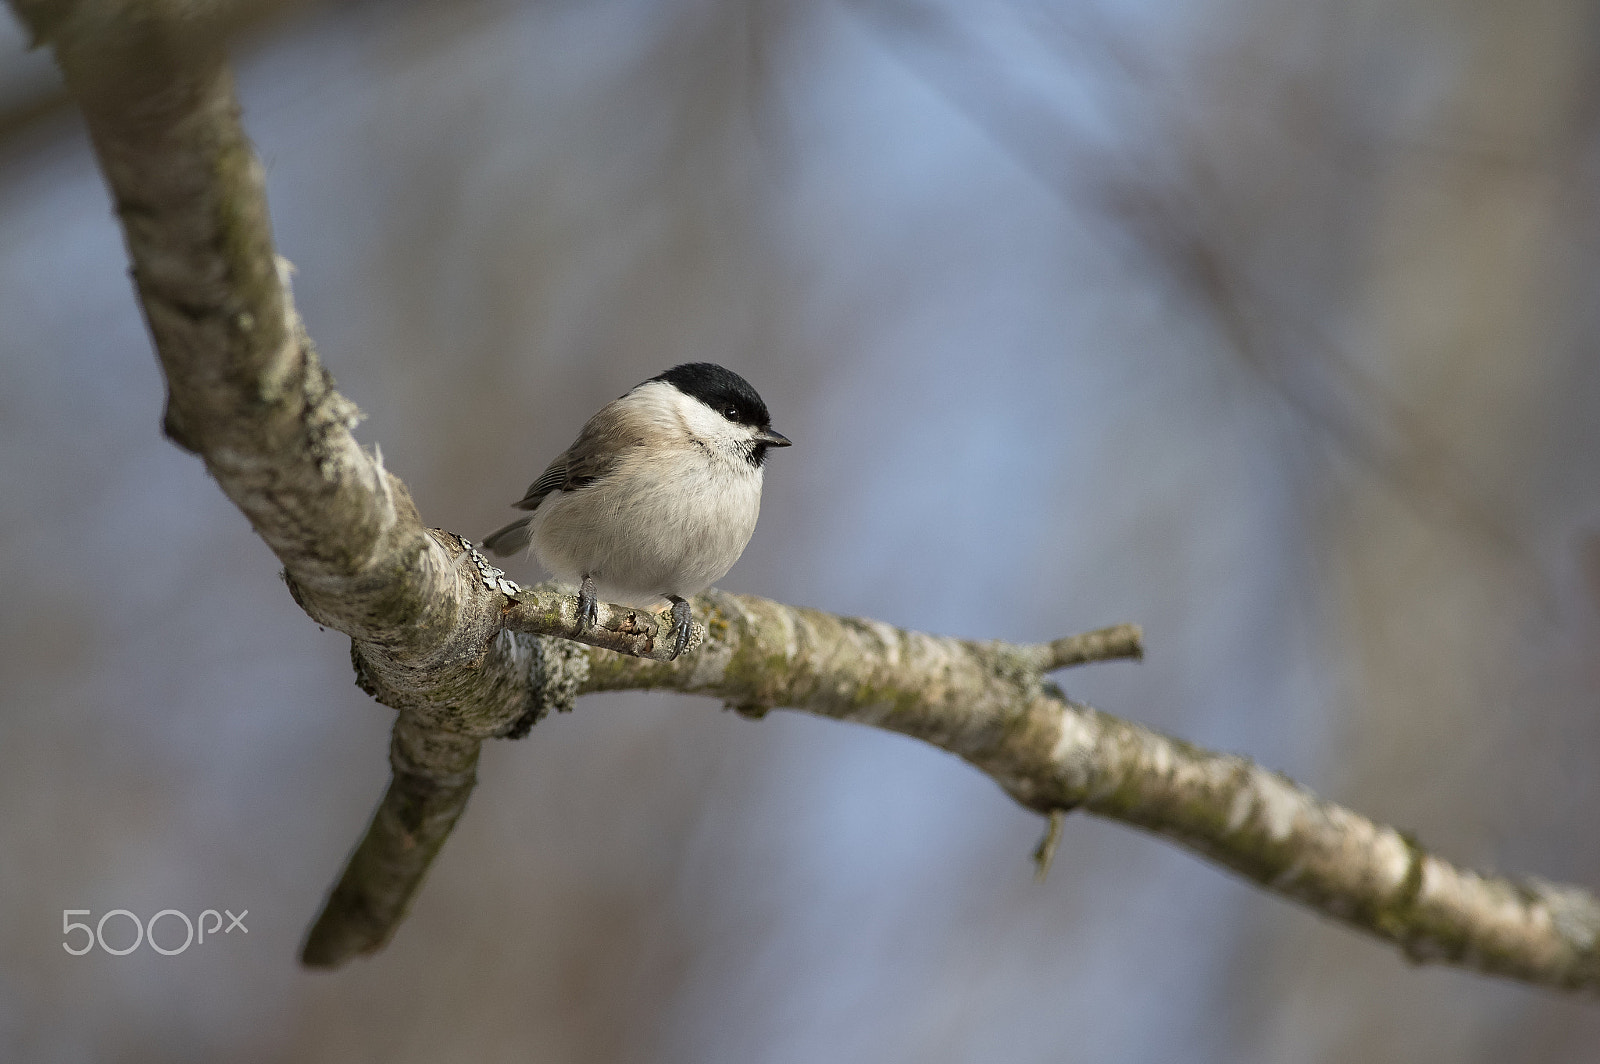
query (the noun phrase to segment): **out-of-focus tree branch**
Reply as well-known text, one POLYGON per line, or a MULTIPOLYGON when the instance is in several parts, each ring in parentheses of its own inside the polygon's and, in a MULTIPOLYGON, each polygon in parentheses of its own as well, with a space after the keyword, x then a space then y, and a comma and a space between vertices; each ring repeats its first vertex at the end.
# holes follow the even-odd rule
MULTIPOLYGON (((1469 463, 1461 462, 1415 411, 1406 408, 1320 327, 1282 309, 1269 281, 1244 260, 1239 228, 1262 224, 1256 216, 1233 214, 1194 190, 1215 190, 1219 185, 1203 158, 1182 156, 1176 168, 1186 179, 1174 182, 1170 166, 1086 149, 1094 137, 1075 135, 1062 111, 972 31, 973 18, 956 18, 959 7, 923 2, 888 4, 859 0, 849 5, 905 65, 1066 205, 1090 204, 1170 280, 1231 351, 1315 431, 1414 505, 1442 515, 1520 572, 1531 592, 1549 596, 1522 534, 1482 493, 1469 463)), ((1103 32, 1095 36, 1093 53, 1128 68, 1141 65, 1121 42, 1103 32)), ((1180 145, 1200 142, 1176 108, 1155 114, 1171 125, 1164 140, 1180 145)), ((1359 153, 1362 148, 1329 129, 1336 121, 1320 116, 1299 125, 1359 153)), ((1360 174, 1380 169, 1360 154, 1347 168, 1360 174)), ((1159 72, 1144 67, 1140 79, 1160 79, 1159 72)))
POLYGON ((599 627, 578 635, 573 600, 550 589, 518 589, 457 536, 424 527, 403 484, 351 436, 357 410, 335 390, 301 327, 271 238, 260 168, 241 129, 213 5, 12 0, 39 39, 51 45, 86 121, 124 230, 138 293, 168 384, 166 433, 198 456, 282 562, 293 597, 318 622, 349 634, 359 684, 398 713, 391 746, 393 783, 306 943, 305 962, 330 967, 386 943, 470 795, 482 739, 523 733, 540 716, 594 690, 661 689, 714 696, 749 716, 782 706, 893 730, 966 758, 1026 807, 1049 814, 1081 808, 1169 837, 1264 887, 1400 946, 1412 959, 1441 961, 1542 984, 1600 990, 1600 902, 1582 890, 1461 872, 1400 833, 1328 802, 1242 758, 1213 754, 1069 701, 1044 675, 1068 664, 1141 654, 1141 636, 1131 625, 1031 647, 938 637, 743 596, 710 592, 697 598, 697 649, 672 662, 654 640, 665 619, 605 606, 599 627))

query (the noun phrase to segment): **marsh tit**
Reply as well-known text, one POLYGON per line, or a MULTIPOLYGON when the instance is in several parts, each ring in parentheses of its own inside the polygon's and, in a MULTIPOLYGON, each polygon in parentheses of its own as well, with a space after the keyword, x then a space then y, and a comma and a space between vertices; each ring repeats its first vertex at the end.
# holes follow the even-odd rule
POLYGON ((672 603, 673 658, 682 652, 690 636, 691 608, 686 599, 720 579, 740 557, 757 523, 767 449, 792 442, 772 429, 766 406, 752 386, 736 373, 713 363, 688 363, 667 370, 606 405, 585 424, 574 443, 549 466, 514 506, 532 512, 486 537, 483 545, 500 557, 529 549, 556 579, 579 585, 578 629, 597 623, 598 600, 651 609, 664 601, 672 603))

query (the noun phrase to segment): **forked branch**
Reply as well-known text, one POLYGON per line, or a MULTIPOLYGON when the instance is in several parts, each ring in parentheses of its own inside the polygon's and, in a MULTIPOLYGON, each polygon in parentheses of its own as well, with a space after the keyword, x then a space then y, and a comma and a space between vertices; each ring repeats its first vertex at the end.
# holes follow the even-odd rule
POLYGON ((259 166, 241 129, 212 4, 12 0, 20 16, 55 53, 84 115, 125 235, 139 297, 169 387, 166 433, 196 454, 282 562, 292 594, 313 619, 350 635, 359 683, 398 714, 390 751, 395 780, 306 944, 305 962, 328 967, 380 947, 396 929, 428 866, 468 801, 482 739, 523 733, 541 715, 593 690, 660 689, 712 696, 749 715, 781 706, 898 731, 964 757, 1028 808, 1049 814, 1081 808, 1170 838, 1263 887, 1399 946, 1415 961, 1441 961, 1550 986, 1600 990, 1600 904, 1585 890, 1467 873, 1425 851, 1415 840, 1326 801, 1242 758, 1215 754, 1068 701, 1044 674, 1083 661, 1140 655, 1140 635, 1131 625, 1036 646, 967 642, 714 591, 694 602, 705 629, 699 648, 669 663, 654 642, 665 619, 608 606, 599 628, 577 634, 572 600, 550 589, 516 589, 454 535, 424 528, 404 486, 350 434, 358 413, 334 388, 300 325, 271 237, 259 166))

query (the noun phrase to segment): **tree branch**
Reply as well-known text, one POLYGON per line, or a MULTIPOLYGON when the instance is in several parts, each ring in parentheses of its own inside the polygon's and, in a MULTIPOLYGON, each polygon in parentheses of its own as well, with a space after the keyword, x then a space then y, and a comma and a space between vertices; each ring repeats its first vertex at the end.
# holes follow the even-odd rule
POLYGON ((1081 664, 1119 659, 1143 660, 1143 632, 1139 625, 1126 623, 1060 639, 1028 648, 1038 670, 1046 673, 1081 664))
POLYGON ((1210 753, 1067 700, 1044 673, 1074 663, 1140 655, 1139 631, 1130 625, 1032 647, 962 641, 716 591, 696 598, 699 648, 671 662, 653 641, 669 621, 617 606, 602 607, 601 626, 578 634, 573 600, 548 588, 519 589, 454 534, 424 528, 403 484, 350 435, 357 411, 334 388, 300 325, 271 237, 260 170, 241 129, 220 43, 222 24, 200 16, 216 6, 12 0, 39 40, 50 42, 87 123, 125 234, 139 296, 169 387, 165 431, 195 453, 280 559, 293 597, 318 622, 349 634, 359 684, 398 713, 390 751, 395 779, 306 943, 305 963, 330 967, 387 942, 470 794, 482 739, 523 734, 542 715, 594 690, 659 689, 710 695, 751 716, 781 706, 901 732, 966 758, 1026 807, 1051 815, 1078 807, 1170 838, 1266 888, 1401 947, 1414 961, 1441 961, 1545 985, 1600 990, 1600 902, 1580 889, 1461 872, 1400 833, 1326 801, 1242 758, 1210 753))
POLYGON ((427 870, 462 812, 474 786, 481 740, 422 730, 404 715, 396 723, 391 743, 392 779, 368 829, 308 935, 302 954, 305 965, 332 968, 355 954, 373 952, 386 943, 403 920, 427 870))

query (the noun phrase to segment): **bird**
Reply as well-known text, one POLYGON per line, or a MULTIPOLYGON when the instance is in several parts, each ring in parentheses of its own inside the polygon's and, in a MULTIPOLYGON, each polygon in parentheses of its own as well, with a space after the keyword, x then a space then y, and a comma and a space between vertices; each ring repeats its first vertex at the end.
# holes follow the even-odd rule
POLYGON ((530 512, 484 538, 483 547, 504 558, 529 550, 558 581, 578 584, 578 630, 597 624, 599 600, 652 609, 671 602, 673 660, 683 652, 690 638, 693 611, 687 600, 727 574, 748 543, 758 520, 765 462, 770 449, 790 446, 792 441, 772 429, 768 409, 756 390, 740 375, 713 362, 690 362, 672 367, 605 405, 587 421, 570 447, 555 459, 512 506, 530 512))

